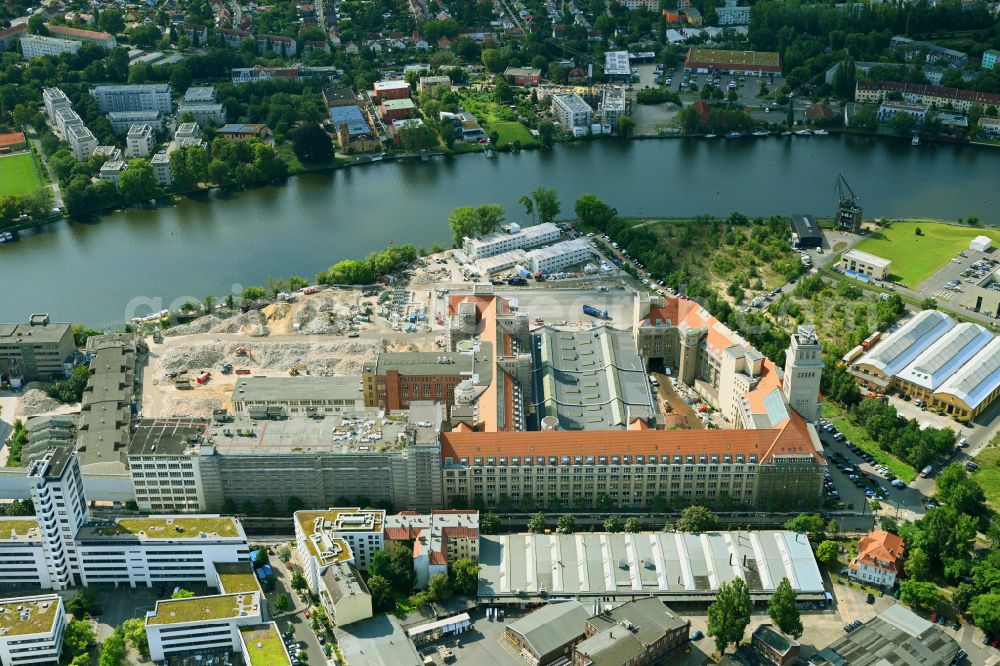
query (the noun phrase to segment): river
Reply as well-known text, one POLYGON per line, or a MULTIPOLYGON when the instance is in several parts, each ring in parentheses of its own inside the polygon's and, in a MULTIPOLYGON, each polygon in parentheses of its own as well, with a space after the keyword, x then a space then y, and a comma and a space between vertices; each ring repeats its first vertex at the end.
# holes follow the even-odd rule
POLYGON ((131 316, 178 305, 185 299, 201 300, 206 294, 223 295, 274 276, 304 275, 308 279, 340 259, 360 257, 391 242, 424 245, 449 242, 448 215, 455 206, 494 202, 505 204, 509 221, 525 218, 515 199, 540 185, 557 189, 565 215, 571 216, 574 199, 585 193, 595 194, 626 215, 677 216, 742 212, 752 215, 807 213, 828 217, 835 211, 835 176, 841 171, 859 196, 867 216, 953 218, 976 214, 984 224, 996 224, 1000 210, 1000 152, 938 143, 912 147, 908 141, 834 135, 725 141, 688 140, 600 141, 558 146, 554 150, 503 154, 493 161, 477 155, 402 163, 381 163, 295 177, 280 186, 194 197, 168 207, 124 210, 88 223, 58 222, 23 233, 19 242, 0 245, 0 321, 23 321, 32 312, 49 312, 55 321, 84 322, 94 327, 115 326, 131 316))

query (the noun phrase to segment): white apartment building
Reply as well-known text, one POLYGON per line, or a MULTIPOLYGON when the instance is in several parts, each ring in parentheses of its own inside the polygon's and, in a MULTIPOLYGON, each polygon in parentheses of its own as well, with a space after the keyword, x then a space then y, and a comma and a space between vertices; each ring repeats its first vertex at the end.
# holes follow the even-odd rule
POLYGON ((107 49, 112 49, 117 46, 117 42, 114 36, 106 32, 81 29, 63 25, 57 25, 46 22, 45 26, 51 36, 81 42, 85 42, 97 44, 107 49))
POLYGON ((20 37, 21 51, 25 59, 31 59, 36 57, 50 55, 57 56, 63 53, 76 54, 82 47, 82 42, 32 34, 27 34, 20 37))
POLYGON ((589 242, 582 238, 568 240, 548 246, 531 250, 526 254, 530 264, 530 269, 532 273, 542 272, 547 273, 557 272, 567 267, 584 263, 593 257, 593 250, 589 242))
POLYGON ((53 121, 56 126, 65 138, 66 128, 68 125, 77 124, 83 125, 83 119, 69 106, 62 106, 55 109, 53 121))
POLYGON ((56 110, 62 108, 71 108, 71 102, 60 88, 43 88, 43 101, 47 116, 54 122, 56 110))
POLYGON ((470 260, 474 261, 518 249, 535 247, 556 241, 560 238, 561 232, 555 224, 549 223, 545 223, 523 228, 516 224, 507 225, 507 232, 497 232, 478 238, 463 238, 463 250, 470 260))
POLYGON ((179 125, 175 131, 174 135, 174 139, 178 141, 185 139, 197 139, 200 135, 200 129, 197 123, 193 122, 186 122, 179 125))
POLYGON ((155 609, 146 613, 145 628, 151 660, 161 662, 172 655, 182 653, 194 653, 215 650, 242 651, 241 628, 262 624, 262 595, 258 592, 249 593, 207 596, 179 599, 159 600, 155 609))
POLYGON ((105 145, 103 146, 98 146, 92 155, 99 155, 105 158, 105 162, 121 161, 123 156, 121 149, 115 146, 109 145, 105 145))
POLYGON ((723 7, 718 7, 715 9, 718 19, 719 26, 727 26, 750 25, 750 6, 741 7, 734 4, 723 7))
POLYGON ((188 102, 186 101, 181 103, 177 110, 178 116, 186 114, 190 114, 194 117, 196 122, 201 125, 211 123, 217 126, 224 125, 227 121, 226 110, 222 104, 216 103, 188 102))
POLYGON ((122 173, 126 171, 128 167, 127 163, 123 161, 116 161, 114 162, 106 162, 101 168, 99 174, 99 179, 111 182, 116 186, 119 184, 122 173))
POLYGON ((91 89, 90 93, 95 100, 99 109, 103 114, 115 111, 158 111, 164 114, 170 114, 172 110, 171 89, 169 84, 140 84, 138 85, 101 85, 91 89))
POLYGON ((899 113, 904 113, 914 117, 919 122, 923 122, 929 109, 928 105, 896 101, 883 101, 877 112, 877 117, 879 121, 886 122, 899 113))
POLYGON ((558 121, 565 129, 571 131, 576 127, 589 128, 592 123, 592 108, 577 94, 573 92, 568 94, 557 94, 552 96, 552 109, 558 121))
POLYGON ((600 106, 602 123, 613 127, 617 126, 620 119, 626 115, 627 107, 625 94, 623 90, 609 89, 604 89, 600 106))
POLYGON ((164 117, 162 113, 158 111, 116 111, 106 114, 115 133, 120 135, 125 134, 129 131, 134 124, 147 124, 157 131, 163 131, 164 127, 164 117))
POLYGON ((185 91, 184 100, 185 103, 215 103, 217 100, 217 93, 214 86, 191 86, 185 91))
POLYGON ((69 144, 74 157, 79 161, 83 161, 90 157, 96 149, 98 145, 98 141, 86 126, 80 122, 65 126, 64 137, 69 144))
POLYGON ((150 161, 154 176, 158 184, 163 187, 169 187, 172 183, 172 178, 169 166, 169 156, 164 151, 153 155, 150 161))
POLYGON ((61 655, 63 636, 67 622, 61 598, 54 594, 5 599, 0 602, 0 662, 5 666, 39 665, 56 663, 61 655))
POLYGON ((152 127, 146 124, 135 124, 129 129, 126 140, 126 156, 130 158, 143 157, 148 157, 154 152, 156 145, 156 136, 152 127))
POLYGON ((93 521, 89 518, 78 456, 67 447, 58 447, 28 467, 27 481, 36 512, 35 518, 0 519, 0 587, 36 585, 44 589, 62 590, 72 586, 98 584, 139 586, 172 585, 187 581, 215 586, 217 579, 215 563, 247 561, 249 551, 242 525, 235 518, 195 514, 142 516, 93 521))

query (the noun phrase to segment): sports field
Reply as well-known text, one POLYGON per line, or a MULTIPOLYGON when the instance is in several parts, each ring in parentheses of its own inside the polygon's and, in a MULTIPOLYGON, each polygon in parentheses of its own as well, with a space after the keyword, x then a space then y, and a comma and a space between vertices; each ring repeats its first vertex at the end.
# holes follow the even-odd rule
POLYGON ((870 235, 857 245, 857 249, 892 261, 891 274, 898 277, 901 283, 914 289, 960 252, 969 248, 970 241, 981 234, 992 238, 995 247, 1000 241, 1000 231, 994 229, 953 225, 921 220, 895 221, 888 227, 870 235), (921 232, 920 236, 915 233, 918 227, 921 232))
POLYGON ((0 196, 18 195, 22 196, 32 194, 44 185, 38 177, 32 155, 26 152, 0 157, 0 196))

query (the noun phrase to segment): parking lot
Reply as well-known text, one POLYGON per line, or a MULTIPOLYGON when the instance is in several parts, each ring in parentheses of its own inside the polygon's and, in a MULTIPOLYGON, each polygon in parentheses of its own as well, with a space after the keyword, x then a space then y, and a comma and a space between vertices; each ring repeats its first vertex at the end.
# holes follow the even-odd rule
POLYGON ((918 291, 940 301, 961 300, 963 289, 969 285, 977 282, 984 277, 1000 263, 997 259, 989 257, 987 253, 976 250, 966 249, 943 266, 918 286, 918 291))

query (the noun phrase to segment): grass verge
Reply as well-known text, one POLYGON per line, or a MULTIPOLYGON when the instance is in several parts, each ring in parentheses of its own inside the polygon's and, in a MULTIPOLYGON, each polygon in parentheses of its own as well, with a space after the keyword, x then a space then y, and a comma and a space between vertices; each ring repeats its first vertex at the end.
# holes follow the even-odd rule
POLYGON ((822 413, 845 437, 874 458, 875 462, 884 465, 897 477, 906 483, 912 482, 917 477, 917 472, 913 467, 884 450, 873 440, 869 436, 863 428, 851 422, 845 412, 840 408, 828 402, 823 402, 822 413))
POLYGON ((996 446, 996 440, 988 447, 983 449, 974 459, 979 468, 972 476, 983 489, 989 508, 995 512, 1000 511, 1000 447, 996 446))

